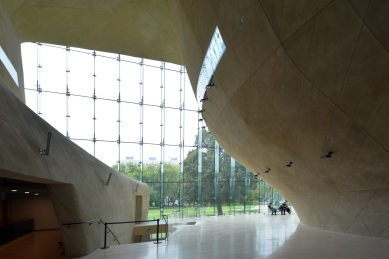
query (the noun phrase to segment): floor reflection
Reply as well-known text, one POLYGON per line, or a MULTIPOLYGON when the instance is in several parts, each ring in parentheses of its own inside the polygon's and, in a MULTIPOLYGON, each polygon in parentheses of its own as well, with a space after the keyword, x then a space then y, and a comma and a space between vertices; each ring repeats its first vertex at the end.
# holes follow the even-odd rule
POLYGON ((307 227, 299 222, 298 217, 295 213, 290 215, 253 214, 249 215, 214 217, 208 217, 197 219, 199 224, 187 226, 167 242, 165 240, 157 249, 156 245, 150 242, 146 243, 115 246, 103 251, 99 249, 85 258, 94 259, 149 258, 182 258, 186 259, 199 258, 203 259, 218 258, 286 258, 290 259, 297 258, 311 258, 320 259, 335 258, 339 259, 364 258, 386 258, 389 251, 389 240, 357 236, 344 234, 307 227))

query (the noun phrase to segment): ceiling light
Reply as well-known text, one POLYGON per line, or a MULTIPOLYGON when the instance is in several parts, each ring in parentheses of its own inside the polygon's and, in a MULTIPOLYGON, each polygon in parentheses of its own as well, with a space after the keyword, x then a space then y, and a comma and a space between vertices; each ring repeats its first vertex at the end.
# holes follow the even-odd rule
POLYGON ((17 189, 14 188, 10 190, 13 192, 17 192, 17 189))
POLYGON ((264 172, 265 173, 269 173, 270 169, 269 169, 264 172))
POLYGON ((30 192, 28 190, 23 193, 28 194, 30 193, 30 192))
POLYGON ((34 195, 37 196, 40 194, 37 192, 35 192, 34 195))

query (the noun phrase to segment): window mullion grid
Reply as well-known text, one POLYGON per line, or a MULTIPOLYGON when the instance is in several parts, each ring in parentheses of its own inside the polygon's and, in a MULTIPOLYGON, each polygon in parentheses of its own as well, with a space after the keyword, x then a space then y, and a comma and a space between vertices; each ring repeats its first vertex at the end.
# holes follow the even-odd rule
POLYGON ((95 157, 96 143, 96 51, 94 50, 92 54, 93 56, 93 72, 94 70, 93 77, 93 138, 94 154, 93 154, 95 157))
POLYGON ((199 112, 198 115, 198 144, 197 148, 198 152, 198 174, 197 203, 197 211, 196 213, 198 217, 201 216, 200 209, 201 211, 202 201, 202 132, 203 120, 199 117, 203 115, 199 112))
POLYGON ((140 160, 139 165, 140 163, 140 179, 142 183, 143 181, 143 126, 144 120, 143 122, 144 116, 144 108, 143 104, 144 100, 144 63, 143 65, 144 60, 145 59, 141 58, 139 63, 140 67, 140 81, 139 85, 140 89, 140 103, 139 101, 140 109, 140 123, 139 121, 140 129, 140 139, 139 143, 140 147, 140 160))
POLYGON ((66 46, 66 84, 66 137, 69 138, 70 138, 69 133, 69 117, 70 119, 69 110, 69 99, 70 95, 69 86, 69 72, 70 74, 69 65, 69 57, 70 47, 68 46, 66 46))
MULTIPOLYGON (((214 213, 215 211, 215 206, 217 206, 217 211, 218 211, 217 215, 221 215, 222 213, 223 212, 219 211, 219 184, 220 166, 220 147, 219 143, 215 140, 215 150, 214 148, 215 156, 215 170, 214 181, 215 195, 214 200, 215 198, 214 213)), ((215 213, 214 214, 215 216, 215 213)))
POLYGON ((180 72, 180 90, 179 88, 180 94, 180 147, 180 159, 179 163, 180 167, 180 173, 179 194, 179 203, 180 217, 183 218, 183 214, 184 188, 184 167, 183 163, 184 155, 184 111, 185 113, 184 106, 185 94, 184 90, 185 86, 185 67, 181 65, 180 72))
POLYGON ((251 204, 248 203, 251 193, 251 173, 249 169, 247 168, 245 168, 246 172, 245 178, 246 176, 245 183, 245 195, 244 212, 252 210, 251 209, 251 204))
POLYGON ((161 61, 160 72, 160 117, 161 121, 160 122, 160 130, 161 138, 160 143, 161 151, 160 156, 161 154, 160 161, 160 216, 162 217, 163 210, 164 192, 164 162, 165 150, 164 146, 165 130, 165 80, 165 63, 161 61))
POLYGON ((121 112, 121 66, 120 61, 121 63, 121 57, 119 53, 117 58, 118 64, 118 80, 117 78, 118 86, 118 96, 117 100, 118 106, 118 121, 117 119, 118 125, 118 137, 117 141, 118 147, 118 162, 117 160, 118 166, 118 171, 121 172, 120 167, 120 153, 121 135, 121 112))
POLYGON ((42 70, 41 61, 41 50, 42 44, 39 42, 35 43, 37 44, 37 113, 38 115, 42 115, 41 110, 41 95, 42 91, 41 84, 41 68, 42 70))
POLYGON ((236 163, 235 159, 231 157, 231 165, 230 182, 230 198, 229 196, 230 202, 230 215, 231 213, 231 208, 232 206, 233 214, 234 216, 235 214, 235 183, 236 167, 236 163))

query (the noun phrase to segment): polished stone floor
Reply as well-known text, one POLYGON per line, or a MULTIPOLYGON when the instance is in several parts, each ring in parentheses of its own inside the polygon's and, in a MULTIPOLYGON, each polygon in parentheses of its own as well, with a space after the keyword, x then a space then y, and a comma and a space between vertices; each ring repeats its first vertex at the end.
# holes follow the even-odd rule
POLYGON ((356 236, 320 230, 308 227, 300 223, 296 214, 286 215, 251 214, 251 215, 216 217, 207 217, 202 219, 195 225, 182 226, 177 230, 178 234, 172 235, 169 241, 164 241, 160 244, 155 246, 152 242, 117 246, 104 250, 98 250, 82 259, 167 258, 181 258, 185 259, 196 258, 206 259, 211 258, 308 258, 316 259, 321 258, 335 258, 339 259, 354 258, 389 258, 389 240, 356 236))

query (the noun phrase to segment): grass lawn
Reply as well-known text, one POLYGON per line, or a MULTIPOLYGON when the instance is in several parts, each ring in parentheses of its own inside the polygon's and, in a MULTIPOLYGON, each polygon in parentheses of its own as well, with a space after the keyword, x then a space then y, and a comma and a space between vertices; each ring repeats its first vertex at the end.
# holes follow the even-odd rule
MULTIPOLYGON (((201 210, 199 214, 212 216, 217 215, 217 208, 211 207, 204 207, 199 209, 195 207, 187 207, 183 209, 184 217, 188 218, 189 217, 196 217, 197 213, 196 214, 197 210, 201 210)), ((167 206, 163 208, 163 214, 167 214, 170 217, 179 217, 179 206, 172 207, 174 206, 167 206)), ((154 207, 150 207, 148 213, 148 219, 151 220, 160 218, 160 208, 154 207)), ((225 215, 234 214, 233 207, 227 206, 222 206, 223 214, 225 215)), ((244 205, 235 205, 235 214, 244 214, 244 205)), ((246 212, 257 212, 258 210, 257 205, 246 206, 246 212)))

